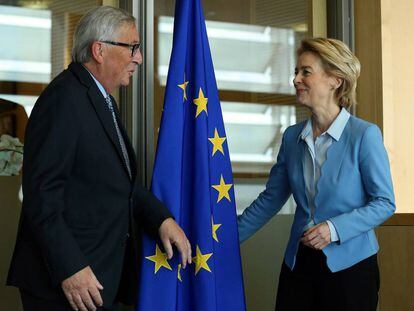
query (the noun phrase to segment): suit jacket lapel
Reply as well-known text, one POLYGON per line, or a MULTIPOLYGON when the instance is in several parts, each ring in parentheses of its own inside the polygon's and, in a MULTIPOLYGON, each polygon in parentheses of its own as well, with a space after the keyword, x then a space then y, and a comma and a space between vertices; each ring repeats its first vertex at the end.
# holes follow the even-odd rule
MULTIPOLYGON (((122 152, 111 113, 108 108, 102 94, 90 75, 84 67, 80 64, 74 63, 69 64, 69 70, 71 70, 79 79, 81 83, 88 87, 88 95, 93 106, 104 129, 117 152, 120 160, 127 174, 128 172, 122 152)), ((125 138, 125 131, 122 129, 122 134, 124 138, 126 144, 130 144, 129 140, 125 138)), ((117 106, 115 102, 112 97, 113 102, 114 106, 117 106)), ((122 124, 118 122, 119 127, 122 128, 122 124)), ((131 172, 135 171, 132 166, 131 167, 131 172)), ((130 156, 130 160, 132 162, 131 158, 135 158, 130 156)))
POLYGON ((125 128, 123 124, 120 119, 120 113, 117 105, 115 100, 111 95, 111 99, 114 104, 114 108, 117 119, 118 125, 119 127, 124 140, 125 144, 128 154, 130 162, 130 167, 132 176, 132 180, 134 180, 136 176, 136 168, 135 153, 132 145, 128 136, 125 128))
POLYGON ((102 125, 106 132, 109 138, 113 144, 123 164, 125 163, 123 156, 116 131, 112 116, 108 108, 102 95, 92 88, 88 92, 92 104, 100 120, 102 125))

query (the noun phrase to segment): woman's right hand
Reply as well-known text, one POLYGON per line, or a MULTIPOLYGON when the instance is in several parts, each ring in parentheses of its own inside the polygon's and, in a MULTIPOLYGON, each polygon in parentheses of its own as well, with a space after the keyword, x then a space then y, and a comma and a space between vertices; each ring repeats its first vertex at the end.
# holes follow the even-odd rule
POLYGON ((304 245, 317 250, 321 250, 325 247, 331 243, 331 236, 329 226, 327 222, 323 222, 312 227, 305 232, 300 240, 304 245))

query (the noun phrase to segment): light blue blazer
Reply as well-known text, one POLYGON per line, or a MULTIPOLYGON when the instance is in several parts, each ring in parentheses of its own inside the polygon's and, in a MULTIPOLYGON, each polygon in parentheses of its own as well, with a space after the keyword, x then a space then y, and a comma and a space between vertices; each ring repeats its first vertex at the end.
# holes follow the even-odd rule
MULTIPOLYGON (((327 265, 333 273, 347 268, 378 252, 378 243, 373 229, 382 223, 395 212, 395 202, 388 157, 382 141, 381 132, 377 126, 355 117, 351 116, 348 121, 341 136, 338 141, 333 140, 327 152, 327 158, 321 169, 321 176, 318 182, 315 204, 314 220, 316 224, 323 222, 329 219, 335 227, 339 237, 339 241, 330 244, 322 250, 327 258, 327 265)), ((247 239, 272 218, 282 207, 292 193, 297 206, 285 255, 285 263, 293 270, 299 241, 310 218, 310 212, 306 195, 302 163, 303 156, 306 149, 306 143, 299 138, 306 121, 290 127, 285 131, 276 164, 272 167, 266 188, 238 219, 239 237, 241 242, 247 239)))

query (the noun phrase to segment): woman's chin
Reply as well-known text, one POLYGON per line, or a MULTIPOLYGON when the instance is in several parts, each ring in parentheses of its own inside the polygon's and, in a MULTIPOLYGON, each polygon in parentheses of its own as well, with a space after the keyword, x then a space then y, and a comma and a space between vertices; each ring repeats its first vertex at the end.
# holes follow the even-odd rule
POLYGON ((297 98, 297 103, 302 106, 308 107, 309 109, 310 105, 309 102, 305 100, 300 99, 302 98, 297 98))

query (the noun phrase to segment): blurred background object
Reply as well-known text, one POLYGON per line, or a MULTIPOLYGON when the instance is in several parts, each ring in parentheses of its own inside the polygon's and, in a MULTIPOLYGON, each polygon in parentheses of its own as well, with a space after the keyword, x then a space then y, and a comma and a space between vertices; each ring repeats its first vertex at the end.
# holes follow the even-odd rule
POLYGON ((23 162, 23 149, 24 133, 28 118, 26 113, 24 107, 16 103, 5 100, 0 98, 0 176, 15 176, 20 174, 23 162))

